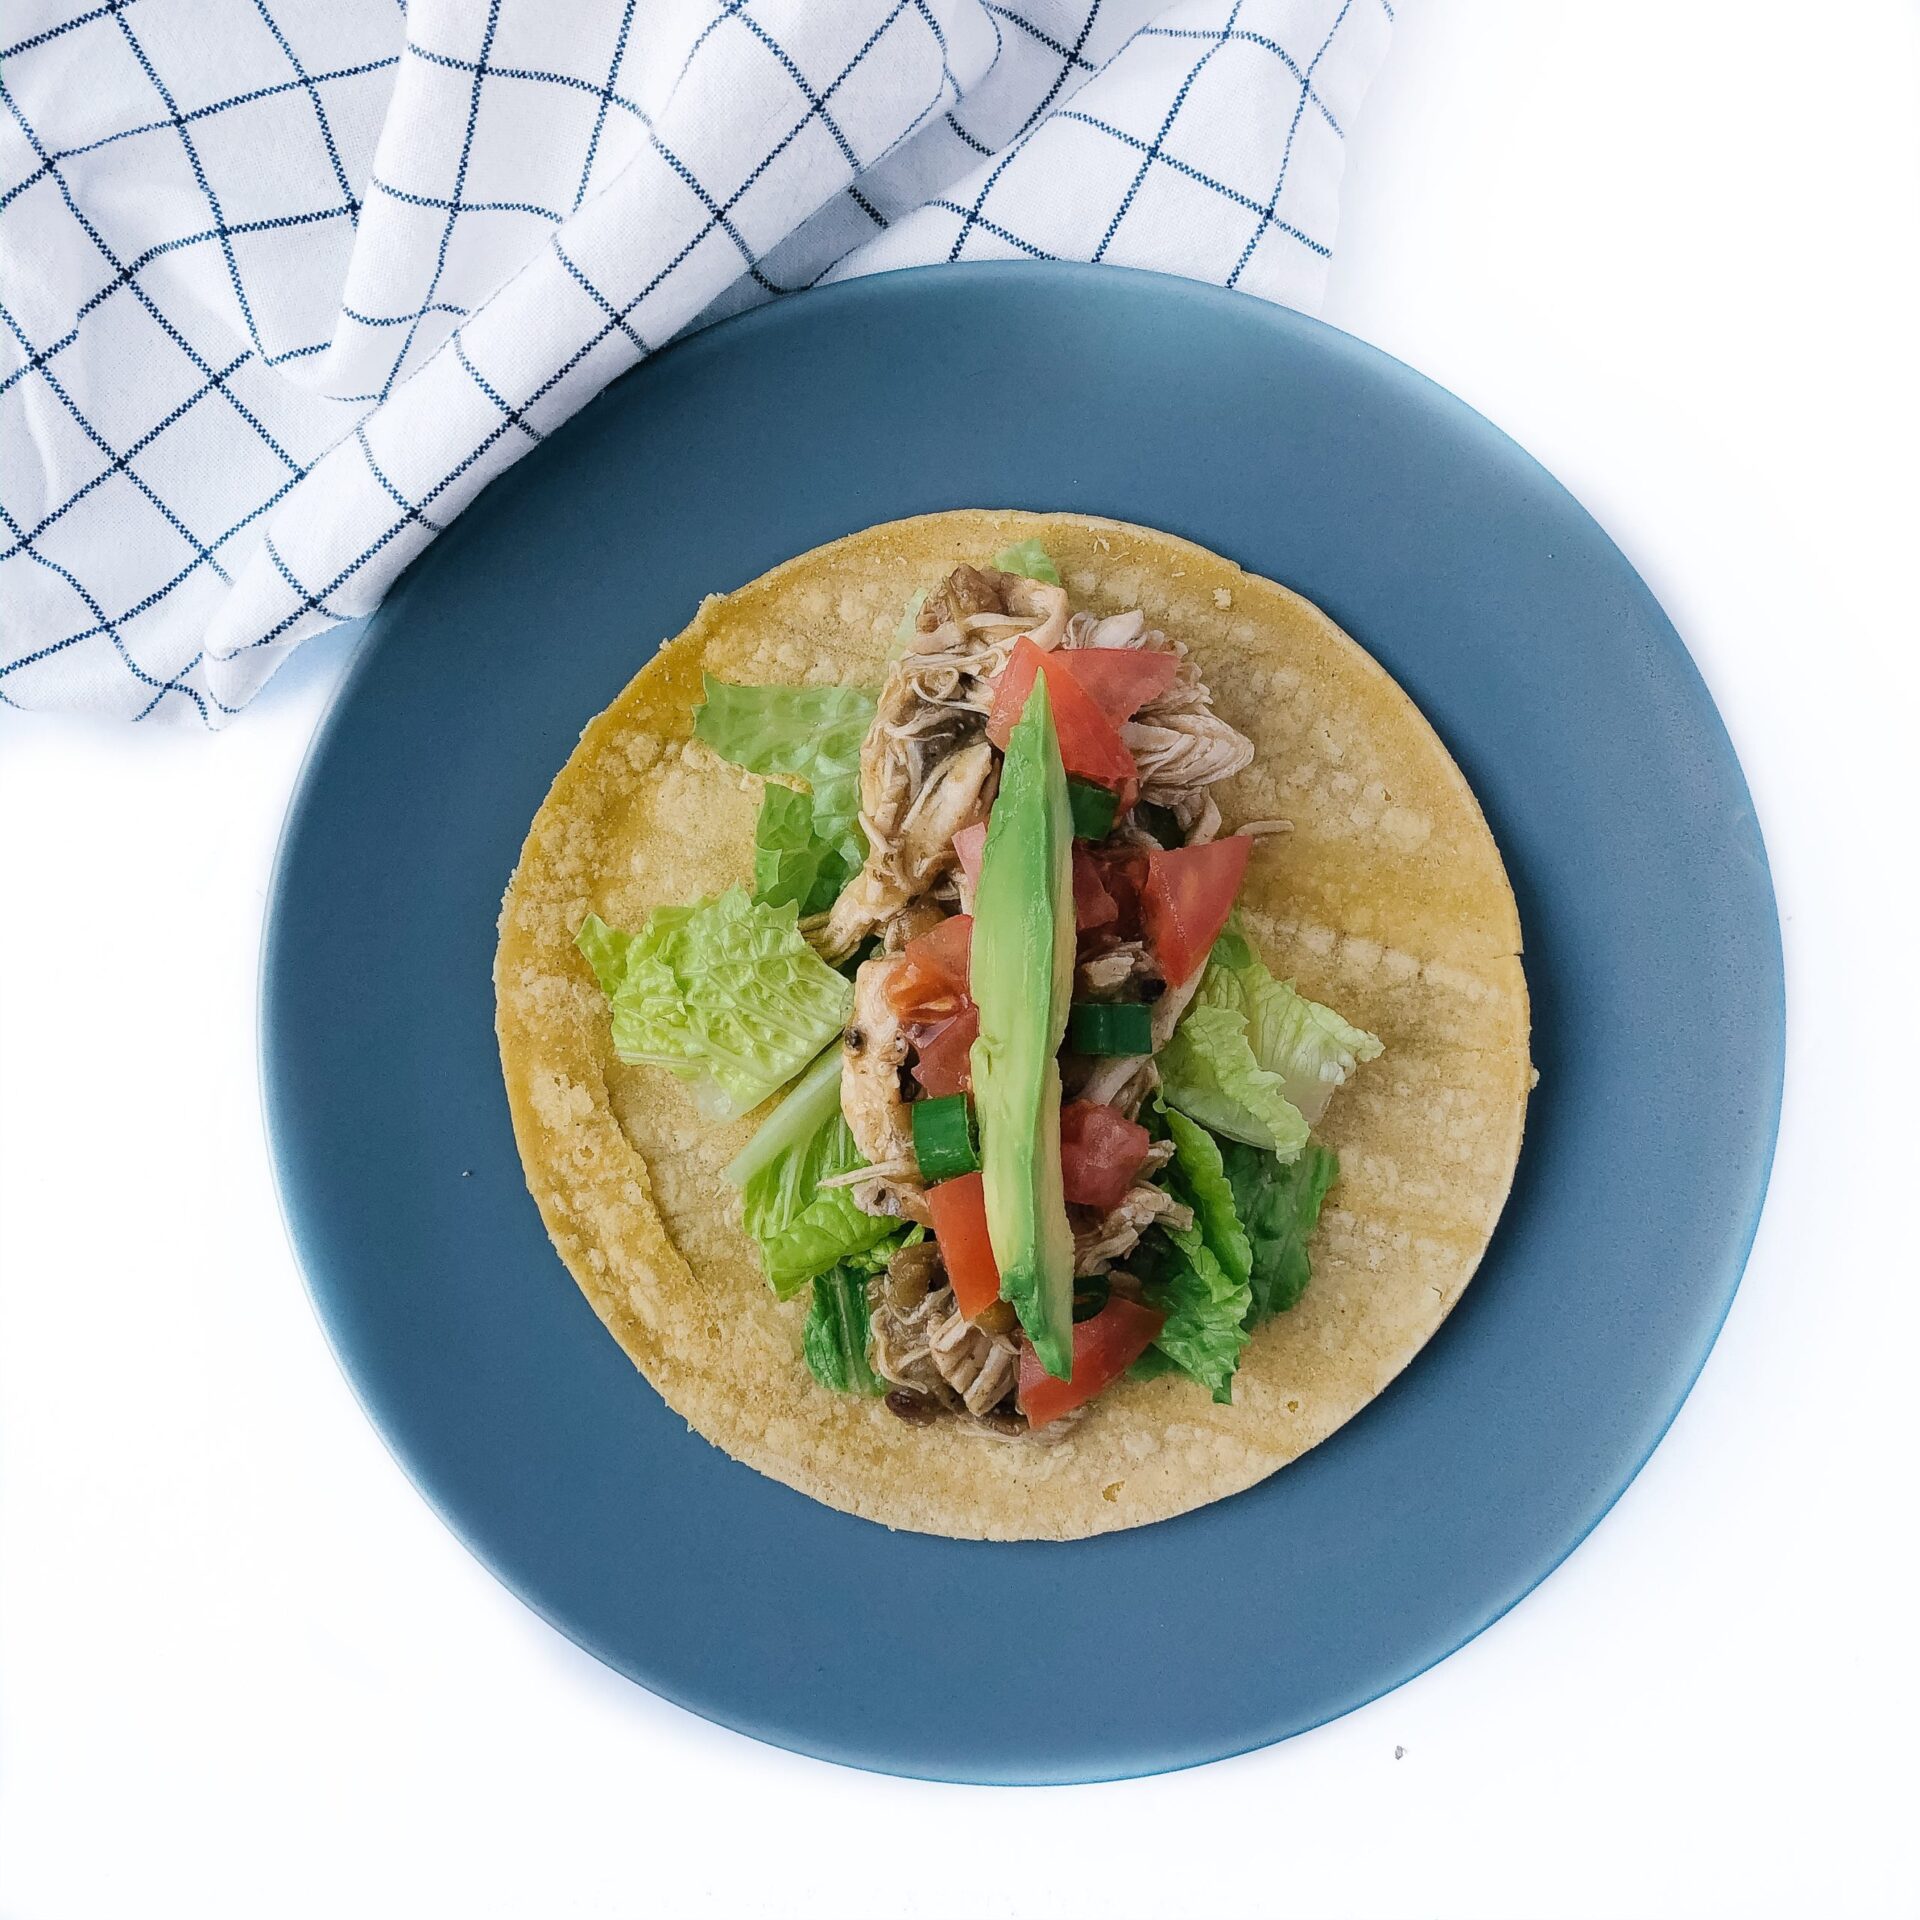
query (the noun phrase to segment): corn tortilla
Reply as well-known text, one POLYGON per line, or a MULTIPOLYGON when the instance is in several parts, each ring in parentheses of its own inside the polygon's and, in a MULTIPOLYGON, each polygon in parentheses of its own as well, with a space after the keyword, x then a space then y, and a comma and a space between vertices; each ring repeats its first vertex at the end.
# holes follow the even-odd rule
POLYGON ((897 1528, 984 1539, 1073 1539, 1162 1519, 1238 1492, 1287 1464, 1342 1425, 1408 1364, 1458 1300, 1483 1254, 1512 1181, 1530 1081, 1528 1005, 1516 904, 1494 841, 1465 779, 1414 704, 1378 664, 1308 601, 1197 546, 1154 530, 1074 515, 962 510, 881 525, 798 557, 734 593, 712 598, 587 728, 534 821, 503 905, 495 973, 500 1047, 515 1132, 531 1191, 562 1259, 605 1324, 668 1404, 726 1453, 828 1504, 897 1528), (1101 614, 1138 607, 1195 653, 1219 713, 1255 742, 1254 764, 1214 790, 1227 823, 1283 817, 1294 831, 1257 845, 1240 900, 1243 919, 1268 966, 1386 1042, 1335 1097, 1318 1134, 1339 1152, 1340 1173, 1311 1246, 1313 1280, 1301 1304, 1256 1332, 1225 1407, 1184 1375, 1118 1383, 1056 1444, 983 1438, 954 1418, 914 1427, 873 1401, 822 1390, 800 1358, 805 1297, 779 1304, 765 1284, 722 1171, 759 1119, 712 1124, 671 1074, 615 1060, 606 1005, 572 938, 587 911, 634 930, 650 910, 749 881, 761 783, 690 737, 703 672, 737 683, 878 684, 908 594, 1031 536, 1051 552, 1076 605, 1101 614))

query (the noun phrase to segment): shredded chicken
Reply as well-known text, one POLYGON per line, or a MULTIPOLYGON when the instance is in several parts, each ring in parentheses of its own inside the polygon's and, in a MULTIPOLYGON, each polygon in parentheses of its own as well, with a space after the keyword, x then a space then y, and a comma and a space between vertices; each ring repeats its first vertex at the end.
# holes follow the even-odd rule
POLYGON ((1198 990, 1205 974, 1205 966, 1198 966, 1188 980, 1176 987, 1169 987, 1154 1005, 1150 1026, 1151 1046, 1156 1054, 1165 1046, 1198 990))
POLYGON ((1072 614, 1066 589, 1028 577, 964 565, 955 569, 944 584, 923 603, 915 624, 920 640, 933 639, 949 626, 961 629, 996 626, 1014 637, 1025 631, 1039 646, 1049 650, 1066 642, 1072 614))
POLYGON ((1200 844, 1218 835, 1219 813, 1200 791, 1245 768, 1253 758, 1252 743, 1213 712, 1210 693, 1185 649, 1160 630, 1148 627, 1142 612, 1135 610, 1098 619, 1081 612, 1069 622, 1068 646, 1170 651, 1180 656, 1178 675, 1166 692, 1146 705, 1120 730, 1139 770, 1142 800, 1170 807, 1180 820, 1189 844, 1200 844))
POLYGON ((1145 1178, 1158 1172, 1171 1162, 1175 1154, 1175 1143, 1169 1138, 1152 1143, 1149 1148, 1143 1163, 1140 1177, 1145 1178))
POLYGON ((1186 846, 1207 845, 1218 837, 1222 821, 1220 810, 1210 790, 1202 789, 1194 792, 1183 794, 1172 802, 1172 809, 1184 832, 1186 846))
POLYGON ((1150 703, 1122 728, 1122 737, 1139 770, 1142 799, 1179 809, 1187 793, 1223 780, 1249 765, 1253 756, 1252 742, 1204 706, 1205 692, 1201 689, 1201 704, 1188 708, 1166 706, 1164 702, 1150 703))
POLYGON ((945 1296, 951 1310, 930 1329, 931 1358, 948 1386, 960 1396, 968 1412, 979 1415, 997 1406, 1013 1392, 1019 1375, 1019 1351, 1015 1339, 1005 1332, 993 1332, 961 1315, 949 1289, 945 1296))
POLYGON ((1076 998, 1110 999, 1119 997, 1130 985, 1159 981, 1159 972, 1144 942, 1135 939, 1120 942, 1080 963, 1076 972, 1076 998))
POLYGON ((997 790, 998 766, 983 731, 994 697, 993 681, 1023 633, 1049 649, 1065 640, 1071 613, 1065 589, 994 571, 960 566, 922 607, 906 654, 891 666, 861 756, 861 825, 870 848, 862 871, 842 893, 823 927, 810 935, 829 959, 841 959, 906 903, 943 881, 954 865, 953 834, 985 818, 997 790))
POLYGON ((903 1418, 920 1422, 943 1410, 992 1421, 998 1430, 1024 1433, 1025 1424, 1008 1404, 1018 1382, 1019 1340, 1010 1311, 975 1324, 959 1312, 953 1291, 945 1282, 935 1244, 929 1241, 895 1251, 887 1270, 870 1288, 874 1367, 893 1389, 888 1405, 903 1418))
POLYGON ((1084 1082, 1076 1089, 1075 1097, 1114 1107, 1129 1119, 1136 1119, 1147 1098, 1160 1084, 1159 1070, 1153 1059, 1147 1056, 1113 1056, 1098 1061, 1084 1082))
POLYGON ((1092 1401, 1054 1417, 1038 1429, 1031 1428, 1021 1414, 1004 1406, 965 1422, 958 1430, 969 1437, 1004 1443, 1014 1441, 1031 1446, 1050 1447, 1066 1439, 1092 1408, 1092 1401))
MULTIPOLYGON (((951 1290, 943 1285, 937 1248, 930 1240, 896 1250, 886 1271, 870 1285, 872 1356, 875 1371, 900 1393, 920 1396, 936 1410, 957 1407, 960 1403, 931 1357, 931 1330, 942 1299, 951 1300, 951 1290)), ((921 1409, 895 1406, 903 1417, 914 1418, 921 1409)))
POLYGON ((858 1177, 846 1183, 851 1185, 855 1203, 861 1210, 875 1215, 896 1218, 931 1227, 932 1213, 919 1180, 916 1162, 903 1161, 866 1170, 858 1177))
POLYGON ((1192 1226, 1192 1211, 1161 1189, 1141 1182, 1132 1187, 1120 1203, 1097 1224, 1075 1234, 1075 1277, 1094 1275, 1131 1251, 1147 1228, 1161 1220, 1179 1229, 1192 1226))
POLYGON ((899 956, 883 956, 863 962, 855 977, 853 1017, 843 1036, 842 1111, 863 1157, 871 1164, 837 1181, 853 1187, 855 1201, 864 1211, 926 1222, 930 1219, 912 1145, 911 1117, 901 1081, 911 1046, 887 998, 886 983, 905 962, 899 956))
POLYGON ((981 570, 966 564, 953 569, 946 581, 923 601, 916 620, 916 631, 930 635, 949 623, 957 623, 975 614, 986 613, 1003 615, 1008 612, 1001 584, 1006 577, 995 570, 981 570))
POLYGON ((890 955, 898 953, 915 937, 930 931, 948 917, 948 909, 928 894, 908 904, 890 917, 882 930, 883 953, 890 955))
POLYGON ((1136 609, 1102 618, 1083 612, 1074 615, 1069 623, 1067 644, 1072 647, 1174 651, 1173 644, 1162 630, 1146 628, 1144 613, 1136 609))
POLYGON ((985 818, 997 790, 998 770, 993 749, 977 726, 963 730, 972 736, 924 771, 917 771, 929 740, 951 742, 954 732, 938 728, 889 734, 883 714, 870 732, 863 753, 863 799, 868 792, 867 763, 873 763, 876 806, 863 808, 861 819, 870 850, 861 872, 840 894, 817 941, 828 958, 845 957, 871 931, 927 890, 954 864, 953 835, 985 818))

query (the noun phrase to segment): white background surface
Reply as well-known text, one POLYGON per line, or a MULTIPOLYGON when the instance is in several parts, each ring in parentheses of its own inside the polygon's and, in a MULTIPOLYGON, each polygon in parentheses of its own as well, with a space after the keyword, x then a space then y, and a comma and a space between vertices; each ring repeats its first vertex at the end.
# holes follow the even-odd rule
POLYGON ((1636 560, 1693 648, 1748 765, 1786 921, 1792 1014, 1788 1100, 1774 1187, 1746 1283, 1703 1379, 1649 1467, 1574 1559, 1481 1640, 1389 1698, 1278 1749, 1163 1780, 1018 1795, 874 1779, 774 1752, 689 1717, 605 1672, 522 1609, 446 1533, 391 1463, 329 1359, 281 1237, 259 1125, 252 1040, 259 921, 276 832, 301 752, 341 661, 319 642, 222 738, 0 720, 0 1915, 17 1920, 87 1916, 801 1914, 1466 1916, 1912 1914, 1920 1909, 1915 1843, 1915 1230, 1914 896, 1920 403, 1920 31, 1899 0, 1811 8, 1752 0, 1412 0, 1357 134, 1327 317, 1421 366, 1518 436, 1575 490, 1636 560))

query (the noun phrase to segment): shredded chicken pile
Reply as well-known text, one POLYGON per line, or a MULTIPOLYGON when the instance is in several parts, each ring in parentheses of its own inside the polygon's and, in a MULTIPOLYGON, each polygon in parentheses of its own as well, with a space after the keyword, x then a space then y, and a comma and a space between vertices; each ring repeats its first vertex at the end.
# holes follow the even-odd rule
MULTIPOLYGON (((1173 653, 1180 663, 1173 683, 1120 729, 1140 773, 1140 800, 1170 810, 1191 846, 1217 837, 1222 817, 1209 789, 1250 764, 1253 745, 1212 711, 1211 697, 1185 647, 1132 611, 1100 618, 1072 611, 1066 589, 1019 575, 960 566, 919 609, 905 654, 890 668, 861 757, 861 814, 869 856, 812 939, 826 958, 841 961, 875 935, 883 949, 856 970, 853 1015, 844 1039, 843 1112, 867 1166, 841 1178, 865 1211, 925 1224, 931 1218, 913 1149, 908 1072, 913 1042, 887 998, 906 941, 952 911, 970 911, 952 842, 955 834, 985 819, 997 792, 1000 762, 985 733, 998 676, 1022 635, 1042 648, 1133 648, 1173 653)), ((1005 1303, 972 1322, 959 1313, 931 1240, 900 1249, 873 1288, 874 1365, 891 1386, 886 1403, 903 1418, 920 1422, 956 1412, 981 1432, 1018 1436, 1028 1429, 1012 1405, 1019 1372, 1020 1331, 1005 1303)), ((1190 1226, 1191 1211, 1148 1182, 1172 1151, 1162 1142, 1132 1188, 1106 1216, 1075 1223, 1075 1276, 1127 1280, 1114 1269, 1154 1223, 1190 1226)), ((1076 989, 1089 998, 1150 999, 1154 1049, 1164 1046, 1199 982, 1167 992, 1144 943, 1117 939, 1082 960, 1076 989)), ((1074 1093, 1135 1115, 1159 1081, 1151 1056, 1096 1061, 1074 1093)), ((1147 850, 1158 843, 1131 819, 1120 831, 1147 850)), ((1071 1425, 1071 1417, 1051 1422, 1037 1437, 1052 1439, 1071 1425)))
POLYGON ((897 1249, 886 1271, 873 1284, 874 1366, 893 1388, 888 1400, 904 1418, 925 1418, 942 1408, 959 1409, 984 1418, 1010 1398, 1017 1381, 1019 1358, 1010 1309, 972 1322, 959 1312, 951 1287, 944 1283, 937 1247, 930 1240, 897 1249))

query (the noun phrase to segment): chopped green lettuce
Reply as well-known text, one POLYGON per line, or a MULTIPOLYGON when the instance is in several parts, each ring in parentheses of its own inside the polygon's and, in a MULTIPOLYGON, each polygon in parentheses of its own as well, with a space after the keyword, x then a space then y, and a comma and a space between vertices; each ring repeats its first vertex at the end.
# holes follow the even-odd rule
POLYGON ((1160 1059, 1166 1099, 1217 1134, 1270 1150, 1284 1162, 1297 1158, 1335 1091, 1357 1064, 1379 1057, 1382 1042, 1272 976, 1232 921, 1214 945, 1197 994, 1160 1059))
POLYGON ((896 625, 887 656, 890 663, 904 658, 912 643, 917 629, 918 618, 928 596, 925 588, 914 591, 896 625))
POLYGON ((1029 538, 1011 546, 994 556, 992 565, 1000 571, 1038 580, 1057 587, 1062 584, 1058 569, 1042 543, 1036 538, 1029 538))
MULTIPOLYGON (((1156 1228, 1133 1265, 1144 1281, 1147 1303, 1168 1315, 1149 1353, 1158 1353, 1207 1387, 1216 1403, 1231 1403, 1233 1376, 1249 1337, 1244 1325, 1251 1298, 1248 1280, 1236 1281, 1207 1244, 1200 1225, 1182 1229, 1156 1228)), ((1165 1369, 1151 1360, 1142 1372, 1146 1378, 1165 1369)))
POLYGON ((774 1110, 726 1171, 726 1177, 741 1190, 744 1228, 757 1243, 765 1275, 777 1298, 788 1299, 808 1280, 842 1262, 876 1248, 897 1231, 897 1222, 867 1213, 856 1205, 850 1187, 823 1185, 826 1180, 865 1165, 839 1107, 842 1059, 838 1044, 828 1047, 774 1110))
POLYGON ((1237 1216, 1244 1227, 1251 1246, 1251 1301, 1247 1323, 1250 1328, 1296 1305, 1311 1278, 1307 1243, 1317 1223, 1323 1200, 1339 1174, 1337 1156, 1315 1141, 1292 1164, 1280 1164, 1269 1152, 1231 1141, 1222 1150, 1225 1173, 1232 1190, 1237 1216))
POLYGON ((1332 1095, 1358 1064, 1376 1059, 1384 1049, 1376 1037, 1347 1023, 1338 1013, 1299 994, 1291 982, 1276 981, 1236 926, 1230 924, 1216 943, 1196 999, 1196 1006, 1230 1008, 1245 1015, 1248 1041, 1259 1067, 1278 1076, 1284 1097, 1312 1127, 1321 1120, 1332 1095))
POLYGON ((765 787, 755 833, 754 898, 772 906, 794 904, 803 916, 828 910, 857 868, 818 831, 815 800, 809 794, 771 782, 765 787))
POLYGON ((706 677, 702 704, 695 711, 695 736, 728 761, 760 775, 800 778, 809 783, 807 796, 769 786, 756 830, 755 895, 773 906, 794 902, 803 914, 825 910, 866 859, 866 841, 858 823, 860 751, 878 704, 874 693, 850 687, 736 686, 706 677))
POLYGON ((817 1382, 830 1390, 872 1396, 885 1391, 885 1384, 873 1371, 868 1356, 871 1326, 867 1268, 843 1263, 816 1277, 803 1332, 803 1355, 817 1382))
POLYGON ((1166 1102, 1215 1133, 1265 1149, 1286 1161, 1297 1157, 1308 1141, 1308 1123, 1286 1096, 1281 1076, 1264 1068, 1255 1056, 1244 1012, 1230 1007, 1203 1005, 1196 1001, 1181 1020, 1158 1059, 1166 1102))
POLYGON ((1206 1130, 1175 1109, 1162 1109, 1176 1155, 1168 1171, 1168 1184, 1175 1197, 1192 1208, 1205 1241, 1235 1284, 1247 1281, 1252 1269, 1252 1248, 1237 1207, 1237 1197, 1226 1172, 1221 1147, 1206 1130))
POLYGON ((694 1085, 704 1107, 720 1116, 744 1114, 787 1083, 842 1029, 851 1010, 852 986, 814 952, 797 930, 795 906, 769 907, 735 887, 709 901, 652 910, 638 935, 621 932, 589 913, 575 938, 611 1004, 613 1048, 624 1062, 663 1066, 694 1085))
POLYGON ((1219 1403, 1231 1403, 1233 1377, 1248 1337, 1244 1326, 1250 1306, 1253 1251, 1240 1219, 1220 1148, 1209 1133, 1175 1109, 1161 1109, 1176 1152, 1167 1172, 1168 1191, 1194 1213, 1191 1227, 1158 1229, 1139 1261, 1148 1302, 1168 1315, 1150 1353, 1161 1356, 1135 1371, 1148 1378, 1171 1363, 1199 1380, 1219 1403))

